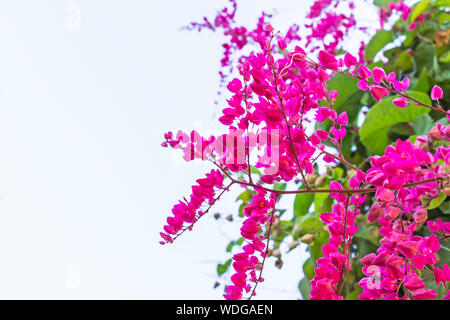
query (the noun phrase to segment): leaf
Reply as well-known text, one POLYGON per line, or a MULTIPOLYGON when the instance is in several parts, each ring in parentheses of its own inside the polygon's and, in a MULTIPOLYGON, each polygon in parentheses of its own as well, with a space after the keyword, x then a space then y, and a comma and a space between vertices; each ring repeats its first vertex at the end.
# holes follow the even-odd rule
POLYGON ((397 60, 393 67, 397 69, 395 70, 399 70, 406 71, 412 69, 413 65, 413 59, 411 54, 407 51, 403 51, 397 59, 397 60))
POLYGON ((450 7, 450 0, 438 0, 433 4, 437 7, 450 7))
POLYGON ((305 277, 307 277, 310 281, 314 276, 315 275, 314 268, 314 263, 312 259, 310 258, 309 258, 304 262, 303 266, 303 270, 305 277))
POLYGON ((305 215, 299 220, 298 225, 296 229, 298 230, 300 229, 304 231, 309 233, 318 231, 319 230, 323 227, 323 223, 319 218, 319 213, 315 212, 310 212, 305 215))
POLYGON ((430 0, 423 0, 416 5, 411 14, 410 18, 410 22, 413 22, 422 12, 426 10, 430 2, 430 0))
POLYGON ((231 242, 227 245, 226 250, 226 252, 229 252, 227 253, 231 252, 232 249, 235 244, 235 243, 234 239, 233 241, 229 241, 231 242))
MULTIPOLYGON (((304 216, 308 211, 314 199, 314 194, 312 193, 305 193, 301 194, 297 194, 295 198, 294 205, 294 218, 296 218, 300 216, 304 216)), ((305 188, 307 187, 303 186, 298 190, 307 189, 305 188)))
POLYGON ((390 2, 397 2, 400 0, 374 0, 373 4, 376 5, 376 6, 381 8, 382 7, 389 7, 390 2))
MULTIPOLYGON (((398 123, 405 122, 412 122, 423 114, 429 113, 430 109, 422 106, 417 106, 410 103, 406 108, 400 108, 392 104, 392 100, 396 97, 390 97, 374 105, 369 111, 359 131, 360 138, 364 146, 372 152, 378 154, 382 154, 390 142, 388 136, 388 132, 390 127, 398 123)), ((413 98, 426 104, 431 104, 431 101, 428 95, 422 92, 408 91, 407 94, 413 98)))
POLYGON ((310 253, 313 260, 314 261, 318 261, 316 260, 323 256, 323 253, 322 248, 324 244, 328 243, 330 235, 329 232, 321 230, 318 234, 317 233, 314 242, 309 248, 310 253))
POLYGON ((232 261, 232 259, 228 259, 224 264, 218 264, 217 267, 217 274, 220 276, 224 274, 228 269, 232 261))
POLYGON ((416 83, 414 87, 414 91, 417 91, 429 93, 428 92, 430 88, 430 84, 429 83, 427 69, 425 68, 423 68, 416 83))
POLYGON ((298 287, 303 299, 305 300, 309 300, 310 299, 310 295, 311 287, 310 282, 305 276, 304 278, 300 280, 298 287))
POLYGON ((367 45, 365 49, 365 59, 368 60, 373 60, 379 51, 389 43, 393 41, 394 39, 393 33, 389 31, 382 29, 377 32, 372 38, 367 45))
POLYGON ((356 289, 355 289, 348 294, 345 298, 345 300, 359 300, 358 296, 363 292, 362 288, 358 288, 356 289))
POLYGON ((439 208, 442 212, 442 213, 446 214, 450 214, 450 201, 446 201, 441 204, 439 208))
POLYGON ((418 135, 426 135, 433 126, 433 120, 428 114, 424 114, 419 117, 413 122, 413 126, 414 132, 418 135))
POLYGON ((336 99, 333 104, 333 109, 335 109, 338 113, 342 112, 340 108, 354 93, 360 91, 356 85, 358 81, 357 79, 349 78, 348 76, 337 73, 327 82, 327 87, 328 91, 335 90, 339 93, 336 99))
MULTIPOLYGON (((438 207, 445 201, 446 197, 447 197, 445 193, 441 192, 440 194, 439 192, 439 197, 430 201, 428 208, 428 210, 430 210, 434 209, 438 207)), ((429 200, 423 199, 422 198, 422 202, 423 204, 427 202, 429 200)))
POLYGON ((359 238, 364 239, 370 242, 376 246, 379 246, 379 242, 378 239, 377 239, 372 236, 371 236, 370 232, 373 227, 366 227, 364 223, 358 223, 359 227, 358 231, 355 235, 355 237, 359 238))
POLYGON ((285 183, 279 183, 275 182, 273 186, 274 191, 275 190, 282 191, 286 190, 287 184, 285 183))
POLYGON ((340 167, 335 167, 333 171, 333 179, 336 180, 340 179, 343 175, 344 174, 344 170, 340 167))
POLYGON ((448 51, 440 57, 439 61, 443 62, 445 63, 450 62, 450 51, 448 51))

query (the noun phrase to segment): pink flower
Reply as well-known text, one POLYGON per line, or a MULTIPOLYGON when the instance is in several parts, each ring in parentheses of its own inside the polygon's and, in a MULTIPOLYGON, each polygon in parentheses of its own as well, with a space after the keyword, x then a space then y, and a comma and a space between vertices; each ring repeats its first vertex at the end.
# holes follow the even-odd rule
POLYGON ((346 67, 349 68, 356 65, 357 64, 357 60, 354 56, 347 52, 344 56, 344 62, 346 67))
POLYGON ((388 95, 389 93, 387 89, 381 86, 377 85, 370 85, 369 87, 369 91, 373 98, 378 102, 380 102, 382 98, 388 95))
POLYGON ((360 65, 358 69, 358 73, 362 79, 363 80, 369 79, 372 74, 370 70, 366 66, 362 65, 360 65))
POLYGON ((242 84, 240 80, 236 78, 233 79, 233 80, 228 83, 227 88, 230 92, 234 93, 238 93, 241 89, 242 88, 242 84))
POLYGON ((392 103, 398 107, 403 108, 404 108, 408 105, 408 101, 407 98, 403 97, 398 97, 394 99, 393 99, 392 103))
POLYGON ((432 88, 431 93, 431 99, 433 100, 437 100, 442 98, 443 96, 443 90, 438 86, 436 85, 432 88))
POLYGON ((415 291, 412 296, 413 296, 414 299, 419 300, 434 300, 434 297, 435 299, 437 295, 435 291, 431 289, 427 289, 423 288, 415 291))
POLYGON ((348 118, 346 112, 344 112, 340 114, 337 118, 336 122, 338 125, 342 125, 343 126, 347 125, 348 121, 348 118))
POLYGON ((386 80, 391 83, 392 83, 396 80, 396 76, 394 72, 391 72, 387 75, 386 80))
POLYGON ((367 81, 363 80, 360 80, 357 84, 358 88, 363 91, 367 91, 368 87, 368 85, 367 81))
POLYGON ((339 65, 337 60, 334 55, 333 55, 326 51, 322 50, 319 53, 318 57, 320 64, 321 64, 325 67, 333 70, 337 70, 339 65))
POLYGON ((378 84, 382 82, 385 79, 386 75, 385 71, 383 69, 379 67, 375 67, 372 72, 373 72, 373 78, 374 82, 378 84))

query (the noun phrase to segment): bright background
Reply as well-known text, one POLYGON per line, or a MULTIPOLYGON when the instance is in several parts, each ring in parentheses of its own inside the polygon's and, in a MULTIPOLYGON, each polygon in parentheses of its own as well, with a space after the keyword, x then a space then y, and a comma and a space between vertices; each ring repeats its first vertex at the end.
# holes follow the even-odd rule
MULTIPOLYGON (((169 130, 196 128, 203 133, 222 129, 214 122, 220 108, 214 104, 219 86, 218 73, 222 39, 218 34, 180 31, 180 27, 205 15, 213 16, 226 0, 152 1, 74 0, 70 1, 42 0, 0 1, 0 213, 0 298, 119 299, 221 299, 222 289, 212 289, 216 279, 216 263, 226 261, 225 245, 239 236, 238 226, 206 216, 172 246, 159 246, 159 233, 173 204, 190 193, 190 185, 211 168, 207 164, 183 163, 170 151, 160 147, 163 133, 169 130)), ((301 262, 305 256, 303 246, 289 254, 281 271, 275 268, 273 259, 268 260, 264 273, 266 281, 259 286, 258 297, 268 299, 299 299, 297 284, 302 275, 301 262)), ((312 1, 276 0, 241 0, 237 19, 253 26, 262 10, 277 8, 278 13, 272 21, 275 27, 283 32, 292 21, 300 23, 312 1)), ((213 211, 226 215, 237 211, 235 199, 238 190, 227 195, 213 211)), ((365 10, 363 14, 376 22, 375 11, 365 10)), ((284 204, 291 210, 293 198, 287 198, 284 204)))

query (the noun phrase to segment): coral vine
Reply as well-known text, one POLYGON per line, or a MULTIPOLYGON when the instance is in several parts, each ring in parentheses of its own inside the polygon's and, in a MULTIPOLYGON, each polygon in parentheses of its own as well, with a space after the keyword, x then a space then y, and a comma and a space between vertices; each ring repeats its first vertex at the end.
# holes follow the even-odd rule
MULTIPOLYGON (((446 107, 440 104, 444 94, 442 89, 436 85, 431 89, 431 105, 414 97, 408 91, 411 85, 409 78, 392 72, 387 73, 382 66, 371 66, 347 52, 343 57, 335 57, 336 50, 344 37, 356 23, 353 14, 348 15, 332 13, 339 1, 314 1, 307 18, 313 21, 305 26, 312 31, 303 48, 293 44, 300 41, 296 24, 283 36, 267 22, 268 15, 263 13, 256 28, 250 31, 243 27, 237 27, 235 22, 236 2, 231 0, 232 10, 225 8, 218 14, 213 23, 205 18, 203 23, 193 23, 190 27, 200 30, 206 28, 214 30, 221 28, 230 39, 230 43, 224 45, 225 51, 221 66, 228 67, 232 65, 231 55, 251 42, 260 48, 240 58, 236 69, 240 75, 227 83, 229 98, 218 121, 228 129, 222 136, 202 137, 194 130, 189 134, 182 132, 166 134, 162 146, 181 150, 186 161, 198 159, 210 162, 216 167, 193 186, 191 196, 175 205, 161 235, 161 244, 171 243, 186 230, 191 230, 195 223, 235 184, 252 191, 251 201, 243 208, 244 219, 240 231, 245 243, 239 252, 232 256, 234 273, 224 295, 226 299, 250 298, 256 294, 256 286, 263 281, 262 273, 269 249, 277 202, 282 195, 328 193, 334 201, 331 212, 321 212, 320 217, 330 235, 327 244, 322 246, 323 257, 317 259, 311 284, 310 299, 343 299, 342 291, 355 257, 351 256, 352 241, 359 228, 357 220, 368 201, 368 196, 375 196, 367 216, 369 223, 379 223, 381 238, 377 251, 359 258, 365 277, 358 283, 362 289, 359 299, 433 299, 438 295, 434 289, 426 288, 422 271, 427 270, 438 286, 442 285, 446 290, 445 299, 450 299, 447 283, 450 279, 450 267, 446 263, 439 269, 435 254, 450 234, 450 222, 428 220, 428 211, 431 201, 446 193, 449 177, 448 170, 450 163, 450 127, 439 123, 431 128, 427 135, 417 137, 415 142, 398 140, 387 147, 382 155, 373 155, 364 170, 346 159, 341 151, 350 126, 347 113, 337 111, 334 105, 340 93, 327 87, 330 78, 336 74, 355 80, 359 89, 368 93, 375 101, 380 102, 393 94, 392 105, 405 110, 413 105, 432 110, 438 114, 447 115, 446 107), (343 165, 353 172, 346 186, 332 180, 326 188, 316 188, 309 182, 323 162, 343 165), (274 183, 293 181, 298 179, 304 186, 298 190, 281 190, 274 187, 274 183), (427 236, 418 235, 415 231, 427 225, 431 233, 427 236), (260 169, 262 173, 258 184, 252 174, 252 167, 260 169), (330 124, 328 128, 311 128, 311 121, 330 124), (332 34, 335 42, 324 42, 325 34, 332 34), (311 46, 312 40, 322 40, 321 45, 311 46), (319 49, 316 62, 311 53, 319 49)), ((405 21, 412 10, 401 1, 379 11, 382 25, 394 10, 401 12, 405 21)), ((353 10, 354 4, 349 0, 348 7, 353 10)))

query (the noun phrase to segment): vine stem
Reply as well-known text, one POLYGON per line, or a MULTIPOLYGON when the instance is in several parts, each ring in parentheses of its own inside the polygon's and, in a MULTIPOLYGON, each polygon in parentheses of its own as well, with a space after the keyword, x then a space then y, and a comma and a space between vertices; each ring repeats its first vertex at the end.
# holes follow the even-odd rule
MULTIPOLYGON (((219 165, 217 163, 213 162, 232 182, 251 187, 255 188, 259 188, 264 190, 268 192, 280 194, 293 194, 316 193, 339 193, 343 194, 368 193, 374 193, 378 190, 375 188, 369 188, 347 189, 323 189, 289 190, 276 190, 252 183, 235 179, 224 169, 219 165)), ((449 179, 448 175, 444 177, 441 176, 433 178, 418 181, 406 184, 402 186, 407 188, 411 187, 432 182, 445 181, 449 179)))
MULTIPOLYGON (((345 267, 342 268, 341 272, 340 281, 341 283, 340 288, 337 294, 340 295, 341 292, 343 288, 348 274, 349 256, 350 250, 350 246, 346 239, 347 223, 348 210, 349 204, 350 196, 347 196, 346 203, 344 221, 344 227, 343 242, 344 240, 343 252, 347 259, 345 266, 345 267), (345 271, 345 276, 344 273, 344 269, 345 271)), ((350 237, 349 240, 350 242, 350 237)))

